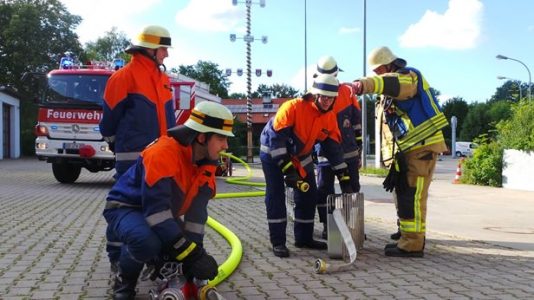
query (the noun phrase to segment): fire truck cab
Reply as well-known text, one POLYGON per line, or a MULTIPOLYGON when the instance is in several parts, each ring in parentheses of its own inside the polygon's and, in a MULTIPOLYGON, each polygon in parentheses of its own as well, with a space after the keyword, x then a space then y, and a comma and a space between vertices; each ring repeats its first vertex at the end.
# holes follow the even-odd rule
MULTIPOLYGON (((107 81, 113 72, 124 65, 124 61, 116 60, 112 63, 93 63, 87 66, 76 65, 72 60, 62 59, 59 69, 51 71, 47 74, 31 74, 40 77, 40 87, 36 101, 39 107, 37 121, 35 128, 35 152, 38 159, 51 163, 54 177, 61 183, 72 183, 77 180, 83 167, 91 172, 108 171, 114 168, 115 157, 99 131, 99 124, 103 114, 103 96, 107 81)), ((198 82, 182 75, 170 74, 171 79, 177 124, 182 124, 190 116, 190 111, 194 106, 196 101, 203 101, 207 100, 220 102, 220 98, 209 93, 209 88, 206 84, 198 82)))

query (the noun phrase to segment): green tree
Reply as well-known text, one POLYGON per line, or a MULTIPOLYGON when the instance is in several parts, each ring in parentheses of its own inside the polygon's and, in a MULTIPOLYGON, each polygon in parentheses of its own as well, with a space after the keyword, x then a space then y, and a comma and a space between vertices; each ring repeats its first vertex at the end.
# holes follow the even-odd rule
POLYGON ((501 86, 497 88, 495 94, 490 98, 489 102, 493 102, 502 100, 506 100, 514 102, 518 102, 520 97, 519 87, 521 89, 521 93, 522 97, 526 97, 527 93, 527 88, 528 84, 522 84, 518 81, 508 80, 501 86))
MULTIPOLYGON (((67 50, 76 54, 80 54, 82 50, 78 37, 74 31, 81 21, 81 17, 69 13, 61 2, 57 0, 2 0, 0 4, 0 83, 11 84, 19 90, 22 90, 21 76, 26 72, 44 72, 57 67, 61 58, 67 50)), ((37 106, 27 99, 21 102, 21 143, 23 155, 30 155, 34 153, 34 144, 33 127, 36 120, 37 106)))
POLYGON ((457 137, 460 136, 460 131, 467 115, 469 107, 467 103, 463 98, 459 97, 455 97, 447 100, 442 106, 442 110, 444 114, 449 122, 449 125, 443 129, 443 131, 447 144, 450 145, 452 137, 452 131, 450 123, 453 115, 457 118, 457 124, 456 131, 457 137))
POLYGON ((227 78, 224 74, 222 69, 219 69, 219 65, 212 62, 199 60, 196 65, 180 65, 178 71, 179 73, 187 76, 199 81, 209 84, 210 88, 210 93, 217 95, 222 98, 228 98, 228 90, 230 83, 227 78))
POLYGON ((99 38, 93 42, 89 42, 85 44, 85 59, 90 61, 93 60, 101 61, 105 61, 109 62, 116 58, 123 58, 126 62, 130 60, 130 56, 123 51, 130 45, 130 41, 124 32, 118 32, 116 27, 112 27, 110 31, 106 32, 104 36, 99 38))
POLYGON ((487 113, 489 108, 489 104, 485 103, 474 103, 469 106, 468 112, 462 125, 459 137, 459 140, 471 141, 478 136, 484 133, 486 133, 491 129, 490 122, 491 121, 487 113))
POLYGON ((269 95, 275 98, 289 98, 298 97, 299 91, 290 86, 283 84, 275 84, 268 86, 264 84, 260 84, 257 89, 253 94, 252 92, 252 98, 260 98, 264 95, 269 95))
POLYGON ((246 94, 242 93, 233 93, 229 95, 229 98, 232 99, 246 99, 246 94))
POLYGON ((498 136, 499 141, 505 149, 513 149, 527 151, 534 151, 534 107, 531 102, 524 100, 516 104, 511 107, 511 116, 497 124, 498 136))

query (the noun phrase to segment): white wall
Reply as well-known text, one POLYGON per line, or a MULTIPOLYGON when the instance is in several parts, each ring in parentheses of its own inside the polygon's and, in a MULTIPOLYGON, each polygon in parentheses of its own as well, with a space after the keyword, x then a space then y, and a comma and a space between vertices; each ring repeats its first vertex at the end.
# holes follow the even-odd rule
POLYGON ((3 105, 4 103, 11 106, 10 113, 10 140, 11 141, 10 148, 10 158, 20 158, 20 104, 19 100, 7 94, 0 91, 0 159, 2 159, 4 155, 3 150, 3 135, 1 134, 3 131, 3 105))
POLYGON ((502 174, 503 186, 504 188, 534 191, 534 151, 528 152, 510 149, 504 150, 503 161, 503 169, 502 174))

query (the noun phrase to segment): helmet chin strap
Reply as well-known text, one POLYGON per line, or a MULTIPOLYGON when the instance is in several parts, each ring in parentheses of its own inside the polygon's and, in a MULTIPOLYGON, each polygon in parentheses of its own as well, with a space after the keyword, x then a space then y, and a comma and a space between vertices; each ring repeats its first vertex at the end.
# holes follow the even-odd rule
POLYGON ((320 104, 318 99, 317 95, 313 96, 315 97, 314 102, 316 106, 321 113, 326 113, 332 110, 335 102, 337 98, 336 96, 334 99, 334 100, 328 109, 324 110, 320 104))

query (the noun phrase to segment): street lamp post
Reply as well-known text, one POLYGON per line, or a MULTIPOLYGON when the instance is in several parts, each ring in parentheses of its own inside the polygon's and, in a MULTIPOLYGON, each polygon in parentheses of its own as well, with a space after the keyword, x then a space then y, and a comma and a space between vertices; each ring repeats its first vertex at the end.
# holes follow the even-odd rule
MULTIPOLYGON (((251 0, 247 0, 243 2, 240 2, 236 0, 232 0, 232 4, 235 6, 239 3, 245 3, 246 7, 246 34, 243 38, 246 44, 246 58, 247 80, 247 162, 253 162, 253 151, 252 130, 252 102, 251 79, 251 44, 255 39, 251 34, 251 8, 252 4, 259 4, 261 7, 265 7, 265 0, 261 0, 258 2, 254 2, 251 0)), ((237 38, 235 34, 231 34, 230 39, 233 43, 237 38)), ((267 37, 263 36, 261 39, 263 43, 267 43, 267 37)))
POLYGON ((502 80, 508 80, 517 81, 519 92, 519 100, 523 99, 522 98, 522 94, 521 81, 519 80, 514 79, 503 76, 497 76, 497 79, 502 80))
POLYGON ((497 55, 496 57, 497 59, 508 60, 512 60, 517 62, 523 65, 527 70, 529 78, 528 85, 528 91, 527 89, 528 95, 528 100, 531 100, 531 74, 529 69, 526 64, 525 65, 522 61, 512 58, 502 55, 497 55))

